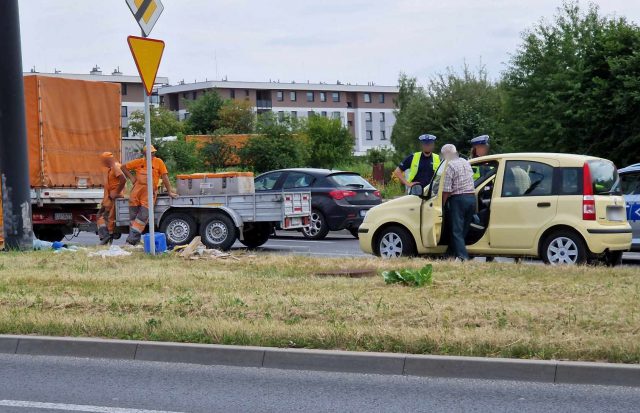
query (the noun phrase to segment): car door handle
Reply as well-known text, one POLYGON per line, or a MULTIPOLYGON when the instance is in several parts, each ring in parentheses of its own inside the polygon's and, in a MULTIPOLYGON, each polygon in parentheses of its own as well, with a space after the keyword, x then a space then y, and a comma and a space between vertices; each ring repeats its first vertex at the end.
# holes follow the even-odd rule
POLYGON ((549 202, 541 202, 537 204, 537 207, 542 208, 546 208, 551 207, 551 203, 549 202))

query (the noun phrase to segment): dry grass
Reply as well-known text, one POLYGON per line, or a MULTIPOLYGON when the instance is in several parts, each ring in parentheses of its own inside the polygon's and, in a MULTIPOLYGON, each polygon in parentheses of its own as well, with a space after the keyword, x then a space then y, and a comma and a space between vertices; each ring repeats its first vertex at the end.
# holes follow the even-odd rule
POLYGON ((381 277, 358 279, 314 277, 313 273, 322 270, 367 267, 382 269, 417 268, 425 264, 423 260, 387 262, 375 259, 320 259, 292 256, 261 255, 240 261, 184 261, 169 257, 154 259, 140 256, 106 260, 88 258, 81 253, 73 255, 0 253, 0 333, 82 336, 229 344, 319 348, 549 359, 600 360, 640 363, 640 275, 637 268, 555 268, 533 265, 434 262, 434 285, 423 288, 384 285, 381 277))

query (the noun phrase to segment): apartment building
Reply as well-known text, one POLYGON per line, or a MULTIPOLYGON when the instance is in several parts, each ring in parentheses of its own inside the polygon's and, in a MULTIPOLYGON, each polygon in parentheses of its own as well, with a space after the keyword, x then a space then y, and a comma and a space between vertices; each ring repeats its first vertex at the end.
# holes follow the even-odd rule
MULTIPOLYGON (((63 73, 57 70, 53 73, 39 73, 33 69, 24 75, 38 74, 48 76, 89 81, 100 81, 120 84, 122 101, 121 104, 121 123, 123 143, 122 148, 122 158, 123 162, 139 157, 138 149, 142 144, 143 136, 134 136, 129 129, 129 118, 136 111, 144 111, 144 96, 145 92, 144 87, 139 76, 135 75, 125 75, 117 68, 110 74, 104 74, 98 66, 94 66, 90 72, 86 74, 63 73)), ((156 81, 157 85, 168 85, 169 81, 168 77, 157 77, 156 81)), ((151 97, 151 105, 157 105, 160 103, 157 91, 154 91, 151 97)))
POLYGON ((188 102, 196 99, 208 91, 214 90, 224 98, 250 100, 256 113, 271 111, 281 116, 304 117, 315 115, 340 119, 344 126, 348 128, 355 137, 354 153, 365 154, 368 149, 379 147, 391 147, 390 138, 395 121, 394 110, 394 102, 399 92, 397 87, 370 85, 330 84, 224 81, 208 81, 188 84, 182 83, 177 85, 160 87, 158 91, 161 105, 179 114, 180 119, 188 118, 188 102))

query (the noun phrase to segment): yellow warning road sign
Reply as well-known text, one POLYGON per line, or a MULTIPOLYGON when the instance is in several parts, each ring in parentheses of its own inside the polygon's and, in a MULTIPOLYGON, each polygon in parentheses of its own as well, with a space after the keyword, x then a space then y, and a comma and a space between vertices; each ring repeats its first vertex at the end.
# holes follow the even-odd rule
POLYGON ((160 40, 133 36, 129 36, 127 40, 139 73, 145 88, 147 95, 151 95, 164 49, 165 45, 164 41, 160 40))
POLYGON ((149 36, 154 26, 164 9, 163 3, 159 0, 126 0, 126 2, 143 32, 145 36, 149 36))

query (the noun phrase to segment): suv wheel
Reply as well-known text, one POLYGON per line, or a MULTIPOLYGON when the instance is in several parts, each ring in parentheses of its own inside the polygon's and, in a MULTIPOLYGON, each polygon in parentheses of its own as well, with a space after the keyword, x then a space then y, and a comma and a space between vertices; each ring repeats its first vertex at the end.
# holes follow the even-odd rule
POLYGON ((377 238, 376 244, 374 249, 377 256, 388 259, 406 257, 412 257, 416 255, 416 250, 413 238, 407 230, 401 227, 393 226, 383 230, 377 238))
POLYGON ((327 235, 329 231, 328 225, 324 216, 319 210, 313 208, 311 216, 310 225, 307 227, 303 228, 303 234, 305 238, 316 240, 324 239, 327 235))
POLYGON ((587 260, 587 249, 581 237, 570 231, 564 231, 555 231, 545 238, 541 250, 542 259, 546 264, 555 265, 571 265, 584 264, 587 260))

